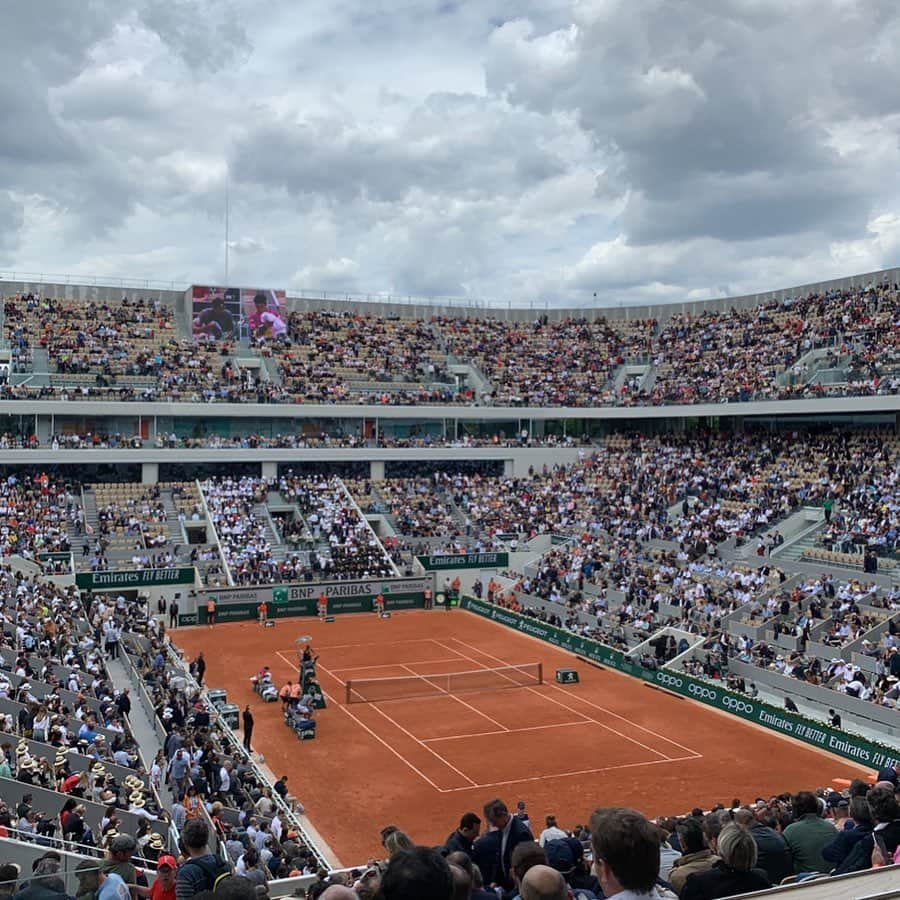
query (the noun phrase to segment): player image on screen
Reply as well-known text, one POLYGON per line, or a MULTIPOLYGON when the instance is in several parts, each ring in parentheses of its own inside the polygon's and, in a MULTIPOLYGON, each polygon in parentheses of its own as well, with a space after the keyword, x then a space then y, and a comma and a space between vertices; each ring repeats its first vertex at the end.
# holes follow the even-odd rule
POLYGON ((246 313, 247 328, 251 340, 262 342, 276 340, 283 340, 287 334, 287 325, 283 312, 280 308, 276 292, 259 290, 252 293, 252 300, 248 302, 246 298, 252 292, 244 291, 244 309, 246 313))
POLYGON ((211 288, 203 295, 203 289, 194 289, 192 330, 195 338, 212 341, 232 340, 236 337, 239 306, 239 291, 235 289, 211 288))

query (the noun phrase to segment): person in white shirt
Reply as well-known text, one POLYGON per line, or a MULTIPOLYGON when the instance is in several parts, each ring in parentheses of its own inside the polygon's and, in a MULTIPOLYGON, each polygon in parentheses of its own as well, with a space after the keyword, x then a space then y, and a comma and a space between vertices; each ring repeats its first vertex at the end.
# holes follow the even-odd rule
POLYGON ((547 815, 545 821, 546 825, 545 829, 541 832, 538 840, 539 846, 544 847, 548 841, 560 839, 564 839, 568 836, 567 832, 561 829, 557 825, 557 820, 555 815, 547 815))
POLYGON ((151 787, 158 791, 161 789, 165 764, 164 755, 161 751, 156 757, 151 767, 150 776, 151 787))
POLYGON ((140 792, 136 792, 130 796, 130 803, 128 812, 134 815, 145 819, 149 821, 156 821, 158 817, 149 812, 145 807, 145 802, 140 792))
POLYGON ((281 842, 283 830, 283 824, 277 811, 270 824, 270 830, 276 841, 281 842))
POLYGON ((230 792, 231 784, 231 778, 230 773, 232 769, 232 765, 230 762, 226 762, 219 770, 219 791, 224 794, 228 794, 230 792))

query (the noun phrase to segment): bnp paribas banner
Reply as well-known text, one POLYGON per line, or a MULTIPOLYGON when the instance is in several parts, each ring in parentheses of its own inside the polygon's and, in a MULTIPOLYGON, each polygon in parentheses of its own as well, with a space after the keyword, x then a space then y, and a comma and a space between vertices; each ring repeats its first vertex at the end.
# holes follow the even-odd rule
POLYGON ((671 670, 648 670, 613 648, 544 623, 540 621, 466 596, 461 604, 463 608, 523 633, 536 637, 564 650, 641 679, 672 692, 708 705, 872 769, 879 769, 900 761, 900 750, 892 746, 834 729, 818 721, 787 712, 783 709, 722 688, 714 684, 671 670))
POLYGON ((450 569, 463 569, 507 567, 509 556, 507 552, 491 552, 487 553, 453 554, 420 555, 416 557, 427 571, 450 569))
POLYGON ((216 602, 216 622, 222 622, 257 617, 259 603, 267 602, 269 619, 299 616, 314 616, 318 614, 318 598, 325 593, 329 614, 373 611, 375 598, 380 594, 384 597, 386 611, 420 608, 424 605, 424 594, 426 589, 434 590, 434 575, 419 578, 403 579, 371 579, 367 580, 279 585, 254 588, 210 590, 199 599, 197 612, 186 610, 179 618, 179 625, 206 624, 205 597, 213 597, 216 602))

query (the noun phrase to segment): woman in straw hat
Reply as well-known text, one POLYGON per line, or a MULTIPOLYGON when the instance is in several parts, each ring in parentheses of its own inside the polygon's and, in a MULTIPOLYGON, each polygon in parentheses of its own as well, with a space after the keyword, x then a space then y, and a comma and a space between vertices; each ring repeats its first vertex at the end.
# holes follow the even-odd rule
POLYGON ((103 834, 102 839, 102 844, 103 848, 108 850, 115 839, 119 836, 120 832, 113 827, 109 827, 103 834))
POLYGON ((162 852, 166 848, 162 837, 158 832, 152 832, 147 846, 158 853, 162 852))
POLYGON ((23 783, 31 785, 35 785, 35 779, 34 775, 35 769, 35 764, 33 759, 29 756, 23 755, 20 759, 18 766, 17 776, 17 780, 23 783))
POLYGON ((59 790, 61 783, 69 776, 68 765, 68 761, 64 748, 57 748, 54 764, 54 769, 57 782, 57 790, 59 790))
POLYGON ((154 832, 150 832, 144 845, 142 856, 146 859, 154 861, 158 860, 159 856, 164 852, 165 847, 161 834, 154 832))

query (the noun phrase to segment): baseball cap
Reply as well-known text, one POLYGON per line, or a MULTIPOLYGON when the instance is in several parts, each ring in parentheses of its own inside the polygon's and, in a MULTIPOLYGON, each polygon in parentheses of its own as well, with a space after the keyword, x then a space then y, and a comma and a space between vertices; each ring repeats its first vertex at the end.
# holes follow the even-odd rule
POLYGON ((177 863, 174 857, 170 855, 163 855, 158 858, 157 864, 157 868, 169 867, 173 870, 177 870, 177 863))
POLYGON ((572 850, 567 841, 559 839, 546 842, 545 851, 548 865, 560 872, 568 872, 574 867, 575 861, 572 850))

